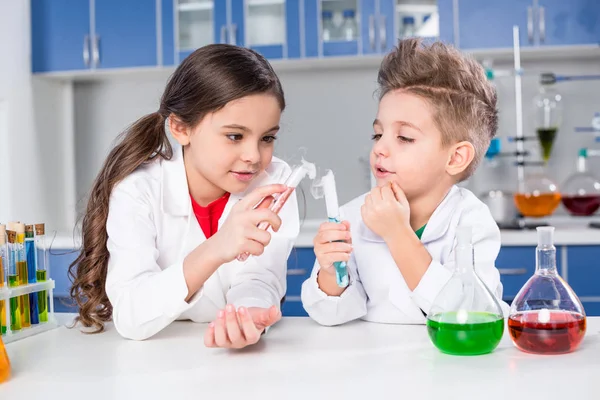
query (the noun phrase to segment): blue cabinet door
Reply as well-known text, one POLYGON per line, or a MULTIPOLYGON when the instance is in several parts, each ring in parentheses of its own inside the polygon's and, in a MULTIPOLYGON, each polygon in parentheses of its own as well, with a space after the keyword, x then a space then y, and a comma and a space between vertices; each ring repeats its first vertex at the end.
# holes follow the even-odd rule
POLYGON ((316 259, 313 248, 294 248, 288 258, 286 299, 282 307, 282 314, 285 316, 308 316, 301 303, 301 287, 304 281, 309 278, 316 259))
POLYGON ((141 0, 131 1, 109 0, 95 0, 95 42, 98 49, 98 55, 95 67, 100 68, 114 68, 152 66, 157 65, 158 52, 157 39, 157 5, 156 0, 141 0))
POLYGON ((321 34, 323 31, 323 11, 328 11, 333 13, 335 19, 337 15, 354 20, 355 32, 352 38, 346 37, 342 29, 335 31, 330 40, 322 41, 322 56, 350 56, 359 54, 359 39, 361 42, 362 28, 365 16, 371 8, 375 12, 375 0, 358 0, 352 8, 346 8, 346 2, 336 2, 319 0, 319 9, 317 29, 321 34))
MULTIPOLYGON (((458 13, 458 41, 457 45, 463 49, 508 48, 513 47, 513 25, 517 25, 520 30, 520 45, 524 47, 534 45, 534 13, 532 0, 514 0, 494 1, 468 0, 458 0, 458 9, 453 11, 458 13)), ((446 28, 442 28, 442 20, 440 20, 440 31, 446 37, 448 33, 446 28)), ((448 5, 444 2, 444 11, 448 5)))
POLYGON ((379 0, 377 34, 377 39, 379 44, 379 52, 386 53, 392 50, 397 43, 397 33, 395 29, 395 23, 394 25, 396 10, 396 0, 379 0))
POLYGON ((375 0, 363 0, 361 3, 361 9, 360 16, 361 20, 360 29, 360 35, 362 43, 362 54, 374 54, 380 52, 381 45, 378 39, 381 36, 378 28, 382 22, 391 20, 393 26, 393 18, 394 14, 387 16, 377 13, 375 0))
MULTIPOLYGON (((89 47, 90 23, 90 2, 83 0, 78 1, 60 0, 31 0, 31 17, 32 69, 33 73, 42 72, 80 70, 89 68, 84 57, 85 50, 89 47)), ((89 50, 86 55, 91 57, 89 50)))
POLYGON ((540 45, 566 45, 589 44, 596 44, 600 43, 600 1, 596 0, 540 0, 539 4, 537 24, 540 45))
POLYGON ((162 65, 175 65, 175 46, 176 48, 175 33, 175 0, 161 0, 161 12, 160 19, 161 23, 162 57, 162 65))
POLYGON ((453 0, 438 0, 439 26, 439 40, 447 44, 455 44, 454 29, 454 9, 453 0))
POLYGON ((600 265, 597 261, 600 256, 600 246, 569 246, 567 250, 567 260, 568 270, 567 279, 569 284, 578 296, 583 297, 600 297, 600 265))

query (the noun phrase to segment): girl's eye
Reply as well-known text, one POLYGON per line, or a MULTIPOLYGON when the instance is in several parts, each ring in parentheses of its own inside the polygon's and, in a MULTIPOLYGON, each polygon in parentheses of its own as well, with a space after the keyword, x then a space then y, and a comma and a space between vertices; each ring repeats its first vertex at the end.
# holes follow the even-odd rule
POLYGON ((402 136, 398 136, 398 139, 403 142, 407 143, 411 143, 415 141, 414 139, 402 136))
POLYGON ((273 143, 276 139, 277 141, 277 137, 273 135, 269 135, 264 137, 263 136, 262 140, 267 143, 273 143))
POLYGON ((236 142, 242 140, 243 136, 242 134, 229 134, 227 135, 226 135, 229 140, 236 142))
POLYGON ((380 134, 373 134, 371 138, 372 140, 377 141, 381 138, 382 135, 380 134))

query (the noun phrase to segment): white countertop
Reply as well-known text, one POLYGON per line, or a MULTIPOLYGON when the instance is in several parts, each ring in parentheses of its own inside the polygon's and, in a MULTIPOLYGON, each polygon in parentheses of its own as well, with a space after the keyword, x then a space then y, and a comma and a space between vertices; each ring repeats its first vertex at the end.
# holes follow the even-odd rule
POLYGON ((600 318, 589 318, 586 336, 580 348, 574 353, 557 356, 530 355, 519 351, 513 346, 506 331, 499 347, 491 354, 472 357, 458 357, 441 354, 430 342, 424 325, 387 325, 363 322, 357 322, 334 328, 321 327, 308 318, 283 318, 257 346, 240 351, 204 348, 203 341, 204 324, 177 321, 151 339, 141 342, 122 339, 110 325, 106 334, 88 335, 63 327, 6 345, 13 368, 12 380, 0 386, 0 397, 19 400, 84 399, 296 399, 325 398, 369 400, 374 399, 505 399, 517 396, 522 399, 565 399, 574 396, 581 400, 600 398, 598 379, 600 368, 600 318))
MULTIPOLYGON (((557 246, 570 245, 600 245, 600 229, 590 228, 588 226, 589 222, 594 221, 600 222, 600 216, 575 218, 566 216, 554 216, 542 220, 555 227, 555 243, 557 246)), ((503 246, 535 246, 537 243, 537 234, 535 229, 527 230, 501 230, 501 238, 503 246)), ((298 247, 313 247, 313 239, 320 225, 325 220, 315 219, 309 219, 301 222, 301 230, 295 244, 298 247)), ((47 242, 49 246, 54 249, 66 249, 79 248, 81 240, 79 236, 73 234, 73 232, 64 233, 60 233, 48 235, 47 242)), ((525 222, 535 222, 535 219, 529 219, 525 222)))

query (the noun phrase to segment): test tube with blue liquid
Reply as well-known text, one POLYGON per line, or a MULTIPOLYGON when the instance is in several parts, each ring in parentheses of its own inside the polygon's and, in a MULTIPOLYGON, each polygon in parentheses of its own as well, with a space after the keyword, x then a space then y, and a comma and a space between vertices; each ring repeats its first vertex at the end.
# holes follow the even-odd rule
MULTIPOLYGON (((332 171, 330 169, 324 177, 321 180, 323 190, 323 194, 325 198, 328 220, 335 223, 341 223, 341 219, 337 194, 335 179, 332 171)), ((347 265, 345 261, 334 262, 334 267, 336 274, 336 281, 338 286, 343 288, 348 286, 349 282, 347 270, 347 265)))
MULTIPOLYGON (((33 225, 25 225, 25 248, 27 267, 28 274, 27 275, 28 283, 32 284, 37 282, 36 273, 36 254, 34 238, 34 229, 33 225)), ((30 316, 31 324, 39 324, 38 293, 34 292, 29 294, 30 312, 30 316)))

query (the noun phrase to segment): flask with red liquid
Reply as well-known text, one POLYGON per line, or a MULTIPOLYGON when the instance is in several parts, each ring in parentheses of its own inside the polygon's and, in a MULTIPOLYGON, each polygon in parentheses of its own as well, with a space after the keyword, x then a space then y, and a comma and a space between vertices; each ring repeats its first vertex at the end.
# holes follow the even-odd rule
POLYGON ((586 329, 586 316, 580 300, 571 288, 558 274, 556 266, 556 249, 553 243, 554 227, 537 227, 538 243, 536 250, 536 270, 534 274, 521 289, 512 303, 508 323, 508 329, 512 340, 517 348, 525 352, 539 354, 559 354, 571 352, 577 349, 584 337, 586 329))
POLYGON ((588 216, 594 214, 600 207, 600 181, 589 170, 586 165, 588 153, 586 148, 579 150, 576 172, 568 177, 562 186, 562 203, 571 215, 580 216, 588 216))

